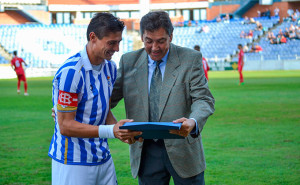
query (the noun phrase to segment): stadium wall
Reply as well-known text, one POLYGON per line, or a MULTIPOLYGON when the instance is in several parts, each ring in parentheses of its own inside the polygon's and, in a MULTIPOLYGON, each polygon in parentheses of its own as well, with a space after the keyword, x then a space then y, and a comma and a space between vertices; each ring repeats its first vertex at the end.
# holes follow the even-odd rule
POLYGON ((7 24, 11 25, 26 24, 24 23, 29 22, 29 20, 28 20, 16 12, 17 11, 10 10, 4 12, 0 12, 0 24, 3 25, 7 25, 7 24))
POLYGON ((219 14, 234 13, 240 6, 240 4, 231 4, 229 5, 225 5, 211 6, 211 8, 207 8, 207 20, 212 20, 216 18, 219 14))
POLYGON ((45 24, 51 24, 51 19, 50 12, 45 11, 41 10, 28 10, 28 12, 36 17, 37 17, 45 24))
MULTIPOLYGON (((300 70, 300 60, 269 60, 265 61, 245 61, 245 66, 244 64, 243 70, 248 71, 262 71, 281 70, 300 70)), ((236 70, 238 69, 238 65, 236 61, 229 62, 223 61, 214 62, 208 61, 209 66, 211 71, 219 71, 232 70, 236 70)))
MULTIPOLYGON (((245 61, 244 69, 242 70, 249 71, 260 71, 281 70, 300 70, 300 61, 298 60, 272 60, 268 61, 245 61)), ((45 77, 54 76, 58 68, 27 68, 25 69, 26 77, 45 77)), ((17 78, 16 74, 10 66, 9 64, 1 64, 0 67, 0 79, 8 79, 17 78)), ((222 71, 227 70, 226 68, 230 67, 228 62, 220 62, 212 63, 210 62, 209 64, 213 71, 222 71)))
POLYGON ((264 12, 267 10, 265 9, 269 9, 271 13, 271 16, 274 16, 274 8, 275 10, 277 6, 278 7, 280 11, 279 14, 281 22, 283 18, 288 16, 287 11, 289 9, 294 9, 292 10, 300 9, 300 2, 276 2, 271 5, 263 5, 257 4, 255 5, 246 12, 243 16, 243 17, 247 16, 248 17, 257 17, 258 15, 257 11, 264 12))
POLYGON ((100 4, 107 5, 107 4, 111 5, 128 4, 138 4, 139 2, 139 0, 106 0, 48 0, 48 4, 54 4, 71 5, 93 5, 100 4))
POLYGON ((258 71, 275 70, 300 70, 300 61, 298 60, 272 60, 268 61, 245 61, 245 64, 243 70, 248 71, 255 71, 260 70, 258 71))
MULTIPOLYGON (((27 68, 23 69, 25 70, 26 77, 45 77, 54 76, 58 68, 27 68)), ((10 79, 17 78, 15 71, 13 70, 9 64, 0 64, 0 79, 10 79)))

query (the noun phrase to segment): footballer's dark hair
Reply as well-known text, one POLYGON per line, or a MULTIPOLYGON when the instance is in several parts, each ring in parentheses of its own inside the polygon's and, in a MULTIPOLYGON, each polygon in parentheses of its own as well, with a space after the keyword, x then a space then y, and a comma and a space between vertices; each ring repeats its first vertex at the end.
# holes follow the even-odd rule
POLYGON ((91 20, 88 26, 87 31, 87 40, 90 41, 89 34, 93 31, 100 41, 103 37, 104 37, 109 35, 110 33, 115 32, 122 32, 124 29, 124 22, 122 21, 118 18, 109 13, 98 13, 94 15, 94 16, 91 20))
POLYGON ((145 31, 148 31, 153 32, 161 28, 165 29, 165 30, 170 37, 173 32, 174 28, 172 24, 171 20, 168 13, 164 11, 152 11, 143 16, 140 22, 140 27, 141 35, 143 35, 145 31))

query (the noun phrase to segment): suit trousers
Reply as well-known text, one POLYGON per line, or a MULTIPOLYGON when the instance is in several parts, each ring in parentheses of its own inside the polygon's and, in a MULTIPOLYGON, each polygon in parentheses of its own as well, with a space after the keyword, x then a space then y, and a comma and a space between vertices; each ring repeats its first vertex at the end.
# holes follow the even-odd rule
MULTIPOLYGON (((169 185, 171 175, 175 185, 205 185, 204 176, 204 171, 198 175, 188 178, 183 178, 179 176, 173 168, 168 156, 164 143, 163 139, 159 139, 156 143, 153 139, 145 139, 143 145, 141 162, 138 177, 139 185, 169 185)), ((180 152, 182 151, 177 151, 180 152)))

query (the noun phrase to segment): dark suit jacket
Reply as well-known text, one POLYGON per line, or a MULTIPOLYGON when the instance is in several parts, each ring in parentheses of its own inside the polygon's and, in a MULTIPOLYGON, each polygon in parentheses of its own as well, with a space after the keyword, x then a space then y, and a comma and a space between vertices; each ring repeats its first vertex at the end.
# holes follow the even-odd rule
MULTIPOLYGON (((159 104, 159 117, 161 122, 171 122, 176 119, 183 117, 196 119, 199 127, 199 133, 201 132, 208 118, 214 111, 214 99, 208 87, 207 81, 204 72, 202 62, 202 56, 200 52, 171 44, 166 66, 159 104)), ((139 50, 125 54, 121 58, 116 81, 111 99, 112 106, 113 108, 123 97, 125 102, 126 116, 129 119, 133 119, 137 122, 144 122, 149 120, 148 80, 148 63, 147 54, 144 48, 139 50)), ((184 139, 165 139, 164 141, 169 158, 178 175, 184 178, 190 177, 198 174, 205 170, 206 166, 201 138, 201 133, 195 138, 190 135, 184 139)), ((137 177, 141 159, 141 152, 143 143, 137 142, 134 144, 130 145, 130 158, 133 178, 137 177)))

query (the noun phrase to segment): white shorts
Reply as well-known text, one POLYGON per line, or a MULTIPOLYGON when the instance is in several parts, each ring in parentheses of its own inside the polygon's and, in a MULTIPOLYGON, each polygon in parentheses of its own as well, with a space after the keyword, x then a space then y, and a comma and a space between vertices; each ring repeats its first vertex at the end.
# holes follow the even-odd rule
POLYGON ((100 165, 91 166, 77 165, 68 165, 60 163, 52 159, 52 185, 118 185, 117 181, 115 169, 114 164, 112 158, 105 163, 100 165))

